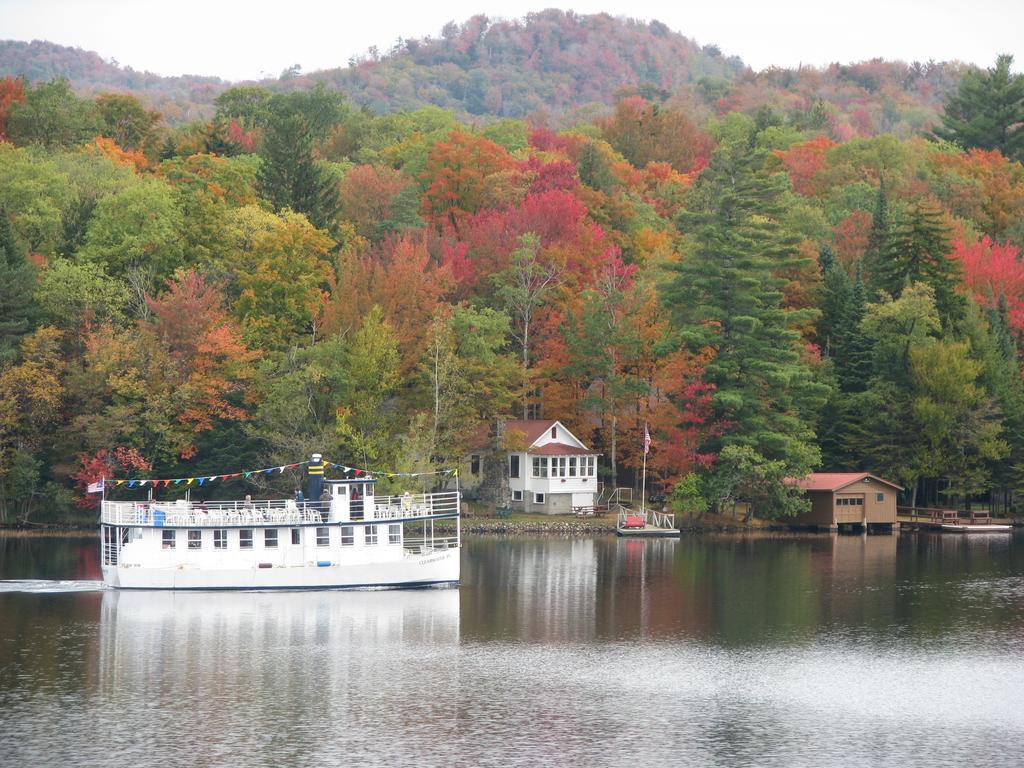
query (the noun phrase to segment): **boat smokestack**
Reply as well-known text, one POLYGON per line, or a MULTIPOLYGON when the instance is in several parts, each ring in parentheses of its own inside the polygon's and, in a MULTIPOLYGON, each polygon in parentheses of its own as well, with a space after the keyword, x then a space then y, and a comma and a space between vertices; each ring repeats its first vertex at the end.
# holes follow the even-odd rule
POLYGON ((323 491, 325 464, 321 453, 313 453, 310 462, 307 467, 307 484, 306 497, 307 501, 315 502, 319 500, 323 491))

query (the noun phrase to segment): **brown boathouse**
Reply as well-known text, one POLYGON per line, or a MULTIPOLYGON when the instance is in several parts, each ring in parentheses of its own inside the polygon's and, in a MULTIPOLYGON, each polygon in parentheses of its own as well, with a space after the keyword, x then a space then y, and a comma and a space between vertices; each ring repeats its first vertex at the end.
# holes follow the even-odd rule
POLYGON ((897 492, 904 490, 900 486, 866 472, 853 473, 814 473, 793 482, 809 494, 812 506, 811 511, 790 520, 791 525, 795 526, 837 530, 842 526, 888 529, 896 525, 896 512, 897 492))

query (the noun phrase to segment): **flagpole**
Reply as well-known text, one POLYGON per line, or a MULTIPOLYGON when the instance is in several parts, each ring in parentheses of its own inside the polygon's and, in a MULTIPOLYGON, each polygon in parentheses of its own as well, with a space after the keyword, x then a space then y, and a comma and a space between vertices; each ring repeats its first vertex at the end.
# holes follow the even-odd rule
POLYGON ((646 513, 647 509, 647 452, 643 451, 643 479, 640 486, 640 511, 646 513))
POLYGON ((644 450, 643 459, 642 484, 641 511, 645 513, 646 509, 646 465, 647 455, 649 448, 649 434, 647 425, 645 422, 644 450))

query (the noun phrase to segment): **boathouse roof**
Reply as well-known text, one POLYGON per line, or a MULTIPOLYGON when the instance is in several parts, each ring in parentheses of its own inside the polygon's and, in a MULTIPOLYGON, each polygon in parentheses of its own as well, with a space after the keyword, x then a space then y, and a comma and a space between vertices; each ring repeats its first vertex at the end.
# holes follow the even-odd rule
POLYGON ((902 487, 894 483, 867 472, 859 472, 855 473, 812 473, 802 478, 793 479, 789 481, 807 491, 825 491, 834 492, 842 489, 850 485, 868 478, 872 479, 901 491, 902 487))

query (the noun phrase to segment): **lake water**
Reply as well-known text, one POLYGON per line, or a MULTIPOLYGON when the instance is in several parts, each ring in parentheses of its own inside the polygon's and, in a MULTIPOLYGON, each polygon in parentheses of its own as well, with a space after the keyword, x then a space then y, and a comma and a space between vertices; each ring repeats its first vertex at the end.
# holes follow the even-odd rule
POLYGON ((478 538, 465 541, 462 589, 377 592, 247 593, 119 593, 100 589, 96 537, 0 537, 0 765, 7 766, 570 766, 1019 766, 1024 764, 1024 537, 903 534, 890 536, 696 537, 675 541, 536 538, 478 538))

